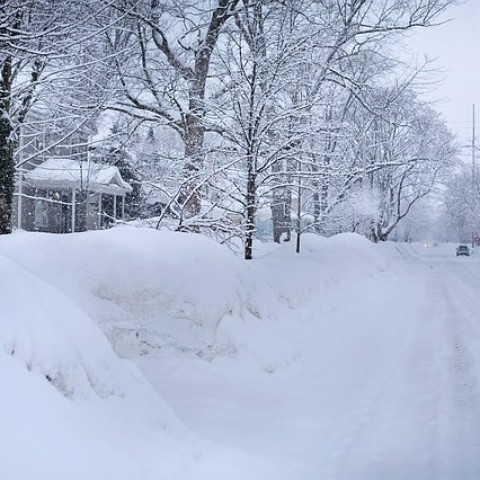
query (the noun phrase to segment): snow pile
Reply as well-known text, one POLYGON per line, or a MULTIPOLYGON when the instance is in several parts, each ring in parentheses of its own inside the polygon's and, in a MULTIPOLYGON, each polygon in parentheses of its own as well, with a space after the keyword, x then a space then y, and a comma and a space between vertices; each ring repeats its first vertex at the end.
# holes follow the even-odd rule
MULTIPOLYGON (((301 255, 294 253, 292 244, 284 244, 276 250, 261 258, 255 266, 256 274, 261 271, 263 275, 262 282, 267 282, 275 295, 292 308, 301 306, 319 295, 333 295, 337 292, 344 293, 343 288, 348 287, 353 287, 387 268, 391 261, 391 255, 380 252, 376 246, 363 237, 356 234, 342 234, 329 238, 309 234, 302 236, 302 244, 301 255)), ((260 297, 255 301, 259 304, 264 303, 260 297)), ((260 291, 255 283, 255 291, 260 291)))
POLYGON ((234 352, 248 341, 246 336, 264 329, 267 343, 272 326, 267 321, 275 321, 277 329, 288 312, 307 303, 319 295, 335 295, 341 292, 340 285, 353 285, 386 268, 386 258, 367 240, 357 235, 347 234, 328 239, 312 235, 303 235, 301 256, 295 254, 292 243, 284 244, 251 262, 244 262, 226 248, 198 235, 129 228, 120 228, 114 230, 62 236, 22 233, 3 239, 0 245, 2 252, 53 285, 81 306, 103 330, 120 356, 157 355, 167 350, 181 351, 205 358, 234 352))
POLYGON ((374 245, 358 235, 346 234, 327 239, 304 234, 301 255, 294 254, 294 244, 258 245, 254 261, 244 262, 225 248, 199 236, 120 227, 115 230, 61 236, 23 233, 0 237, 0 381, 3 389, 0 399, 0 478, 16 480, 103 480, 107 479, 254 480, 413 478, 473 478, 478 470, 478 364, 477 296, 478 257, 456 258, 453 245, 388 244, 374 245))
POLYGON ((46 385, 50 384, 63 396, 69 399, 90 401, 114 398, 125 400, 150 422, 175 431, 182 430, 169 407, 162 405, 158 397, 131 363, 120 359, 113 351, 107 339, 81 308, 59 291, 5 257, 0 256, 0 293, 3 314, 0 326, 0 352, 3 357, 15 362, 43 381, 46 385))
MULTIPOLYGON (((261 464, 237 452, 230 452, 211 446, 197 439, 183 427, 171 409, 151 387, 132 363, 118 358, 105 337, 80 306, 76 304, 62 292, 3 255, 0 259, 0 302, 2 309, 0 327, 0 382, 2 389, 0 400, 0 448, 2 455, 0 478, 16 480, 92 479, 173 478, 223 478, 226 471, 230 478, 245 478, 241 470, 264 472, 261 464)), ((54 277, 55 269, 46 260, 41 269, 46 276, 54 277)), ((24 253, 26 258, 36 245, 34 236, 28 236, 31 243, 24 253)), ((47 237, 43 237, 44 247, 49 243, 47 237)), ((68 257, 63 256, 62 261, 68 264, 68 257)))
POLYGON ((145 229, 124 228, 105 232, 87 232, 79 235, 59 236, 21 233, 4 240, 0 247, 15 261, 42 277, 76 302, 102 327, 119 353, 126 356, 156 349, 168 348, 201 354, 212 347, 217 326, 225 315, 230 315, 242 294, 242 285, 238 277, 243 262, 226 249, 198 235, 163 233, 145 229))

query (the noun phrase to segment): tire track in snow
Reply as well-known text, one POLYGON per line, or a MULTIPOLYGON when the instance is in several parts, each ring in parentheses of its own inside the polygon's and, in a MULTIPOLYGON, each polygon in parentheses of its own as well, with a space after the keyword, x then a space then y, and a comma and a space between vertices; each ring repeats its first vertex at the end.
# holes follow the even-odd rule
POLYGON ((460 478, 466 480, 480 478, 480 393, 478 377, 479 369, 478 349, 472 348, 478 341, 478 328, 474 322, 478 316, 478 312, 473 318, 471 313, 472 301, 466 282, 459 280, 454 274, 444 278, 442 293, 445 304, 444 331, 443 386, 441 394, 442 417, 440 423, 437 464, 438 479, 460 478))
MULTIPOLYGON (((426 412, 434 402, 435 394, 428 395, 428 406, 417 412, 419 401, 416 394, 411 396, 411 390, 404 389, 409 382, 410 371, 407 366, 410 361, 415 363, 413 370, 420 375, 420 385, 425 386, 424 380, 426 365, 419 372, 418 363, 425 360, 429 370, 432 353, 426 350, 426 345, 431 339, 429 328, 420 340, 415 328, 418 323, 418 311, 416 307, 392 313, 391 302, 395 296, 398 305, 407 304, 409 299, 415 298, 414 305, 422 303, 427 294, 423 294, 421 289, 402 284, 403 289, 398 291, 392 288, 392 297, 387 297, 382 309, 376 313, 390 323, 392 329, 399 328, 397 334, 385 339, 389 347, 384 351, 386 355, 380 359, 374 371, 368 372, 369 377, 361 391, 352 403, 352 410, 346 414, 329 443, 333 446, 323 453, 322 479, 366 479, 371 480, 375 479, 396 478, 393 474, 401 472, 403 466, 398 463, 398 435, 405 437, 405 433, 396 431, 404 425, 399 425, 398 418, 403 416, 405 422, 410 425, 422 425, 426 412), (416 355, 411 354, 412 342, 414 343, 416 355)), ((420 318, 433 311, 430 303, 422 308, 426 311, 420 313, 420 318)), ((408 454, 410 439, 407 433, 407 439, 401 447, 402 453, 405 446, 408 454)), ((438 345, 434 342, 431 346, 432 351, 438 349, 438 345)), ((421 468, 416 464, 414 470, 418 474, 421 468)), ((430 433, 429 442, 433 440, 433 433, 430 433)), ((428 462, 423 458, 423 467, 428 462)), ((416 478, 428 478, 424 475, 416 478)))
POLYGON ((346 480, 351 478, 370 480, 420 478, 424 480, 436 478, 434 454, 436 437, 437 397, 440 389, 439 368, 439 354, 441 347, 436 333, 438 320, 443 308, 438 296, 438 287, 427 279, 415 276, 416 292, 410 299, 412 306, 409 330, 399 348, 398 361, 390 365, 391 370, 387 381, 378 393, 375 403, 371 405, 370 421, 359 431, 351 452, 344 463, 348 468, 342 469, 338 479, 346 480))
MULTIPOLYGON (((437 272, 420 266, 416 283, 422 278, 424 286, 411 301, 418 304, 408 336, 398 341, 403 345, 396 345, 385 362, 385 368, 379 369, 366 385, 353 410, 331 440, 334 447, 325 453, 324 478, 339 479, 373 480, 417 478, 436 480, 458 479, 467 480, 480 478, 480 424, 480 398, 476 352, 471 346, 472 337, 478 336, 478 329, 460 300, 456 300, 460 293, 457 280, 450 270, 439 278, 437 272)), ((465 299, 466 305, 472 305, 472 299, 465 299)))

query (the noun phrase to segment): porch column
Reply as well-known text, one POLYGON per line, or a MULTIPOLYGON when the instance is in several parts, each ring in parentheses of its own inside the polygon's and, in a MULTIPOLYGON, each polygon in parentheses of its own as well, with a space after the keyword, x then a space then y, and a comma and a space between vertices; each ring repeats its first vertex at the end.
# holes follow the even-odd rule
POLYGON ((99 207, 98 224, 98 228, 101 229, 102 225, 102 193, 99 193, 99 201, 98 203, 99 207))
POLYGON ((21 170, 18 171, 19 177, 18 187, 17 206, 17 228, 20 229, 22 228, 22 222, 23 200, 23 174, 21 170))
POLYGON ((117 218, 117 213, 116 215, 117 209, 117 197, 115 193, 113 196, 113 217, 116 222, 117 218))
POLYGON ((75 227, 76 207, 76 190, 74 186, 72 189, 72 222, 71 220, 72 228, 72 233, 76 232, 75 231, 75 227))
POLYGON ((125 221, 125 195, 122 195, 122 221, 125 221))

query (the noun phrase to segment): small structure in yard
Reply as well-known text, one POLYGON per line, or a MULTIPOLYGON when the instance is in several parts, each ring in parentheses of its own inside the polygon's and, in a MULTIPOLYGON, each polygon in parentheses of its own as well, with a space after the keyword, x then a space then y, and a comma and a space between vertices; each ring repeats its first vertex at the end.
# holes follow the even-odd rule
POLYGON ((125 194, 132 192, 132 187, 124 181, 117 167, 90 161, 83 161, 61 158, 50 158, 30 169, 18 172, 17 195, 17 228, 29 231, 38 231, 56 233, 66 233, 78 231, 102 229, 116 221, 124 218, 125 206, 125 194))

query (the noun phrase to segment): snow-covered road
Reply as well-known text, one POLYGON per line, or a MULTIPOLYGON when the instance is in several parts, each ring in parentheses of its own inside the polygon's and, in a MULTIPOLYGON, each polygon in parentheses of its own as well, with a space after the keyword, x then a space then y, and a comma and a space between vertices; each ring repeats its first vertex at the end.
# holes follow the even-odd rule
POLYGON ((453 243, 427 248, 420 244, 384 243, 376 246, 357 234, 344 234, 329 238, 304 235, 301 255, 296 255, 289 244, 265 245, 253 262, 244 262, 227 249, 201 236, 141 229, 123 228, 63 236, 21 233, 1 238, 0 378, 3 390, 0 399, 0 480, 114 479, 233 480, 475 480, 480 479, 480 248, 470 257, 456 257, 453 243))
MULTIPOLYGON (((370 323, 381 318, 391 327, 393 335, 388 339, 388 349, 376 358, 377 366, 365 365, 365 388, 360 389, 358 398, 352 400, 350 421, 343 437, 347 441, 337 448, 337 459, 326 458, 326 464, 332 466, 331 478, 361 478, 370 479, 399 478, 472 479, 480 477, 480 394, 478 382, 480 351, 478 343, 480 329, 479 306, 480 276, 479 265, 474 259, 455 258, 449 248, 439 253, 404 247, 403 252, 408 261, 403 270, 375 280, 382 282, 382 286, 376 286, 358 310, 359 316, 366 320, 372 300, 380 306, 371 315, 370 323), (374 290, 379 290, 383 295, 374 299, 374 290)), ((371 353, 376 351, 375 342, 383 340, 377 337, 372 345, 371 353)), ((363 364, 365 358, 358 354, 357 361, 363 364)))
POLYGON ((285 479, 305 480, 314 479, 480 479, 480 258, 456 258, 451 245, 432 248, 404 245, 399 247, 404 261, 395 263, 393 267, 345 290, 312 301, 294 313, 299 319, 297 342, 298 355, 286 365, 267 374, 257 371, 235 358, 220 358, 211 363, 190 359, 139 359, 139 366, 184 422, 201 436, 271 462, 281 467, 285 479))

